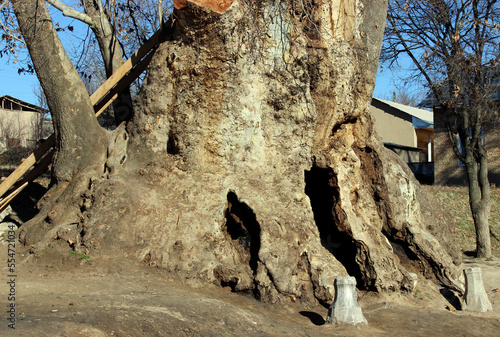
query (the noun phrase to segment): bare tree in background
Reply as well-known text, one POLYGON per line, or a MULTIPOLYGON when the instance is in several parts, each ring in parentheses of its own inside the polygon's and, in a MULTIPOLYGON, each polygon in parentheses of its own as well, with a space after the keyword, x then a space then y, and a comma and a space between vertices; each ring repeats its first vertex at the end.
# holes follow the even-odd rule
POLYGON ((34 87, 33 92, 37 98, 37 103, 36 103, 39 107, 44 109, 48 109, 47 100, 43 91, 42 87, 38 85, 34 87))
MULTIPOLYGON (((70 56, 85 84, 90 94, 96 89, 123 64, 124 59, 133 53, 150 36, 160 27, 158 11, 158 1, 154 0, 100 1, 80 0, 76 1, 58 0, 46 0, 51 5, 50 9, 60 11, 64 16, 78 21, 88 26, 88 32, 84 29, 76 30, 73 23, 54 22, 58 34, 70 34, 78 37, 80 43, 69 52, 70 56)), ((3 31, 0 56, 10 56, 19 68, 19 72, 33 72, 34 69, 29 58, 19 60, 20 51, 25 48, 25 44, 18 30, 16 20, 9 1, 5 0, 1 5, 0 27, 3 31)), ((126 90, 113 102, 112 109, 108 114, 103 114, 99 121, 105 127, 110 127, 130 118, 133 112, 132 95, 138 92, 140 80, 133 84, 131 90, 126 90)), ((171 0, 164 3, 164 12, 169 13, 172 5, 171 0)))
POLYGON ((410 106, 415 107, 420 103, 421 99, 421 97, 417 94, 412 94, 404 87, 396 89, 397 90, 392 93, 392 97, 388 97, 388 99, 400 104, 402 104, 410 106))
MULTIPOLYGON (((124 62, 124 58, 118 37, 115 16, 115 2, 83 0, 79 3, 83 7, 83 11, 78 10, 66 4, 59 0, 47 0, 47 2, 60 11, 65 16, 78 20, 87 25, 92 31, 97 42, 104 65, 106 77, 110 77, 124 62)), ((132 100, 129 90, 124 90, 113 104, 114 117, 117 124, 130 118, 132 114, 132 100)))
POLYGON ((30 58, 24 53, 19 52, 27 47, 19 31, 16 18, 9 0, 4 0, 0 2, 0 30, 2 33, 0 37, 0 58, 6 57, 16 66, 20 74, 25 72, 29 73, 33 73, 34 71, 30 58))
POLYGON ((47 99, 43 90, 41 86, 39 85, 34 88, 34 93, 37 98, 37 104, 40 108, 45 109, 45 113, 44 113, 42 118, 39 119, 39 123, 37 126, 37 138, 39 141, 42 140, 47 139, 50 135, 54 133, 54 130, 48 107, 47 99))
POLYGON ((414 65, 413 76, 423 78, 429 88, 434 105, 445 117, 449 137, 455 153, 459 160, 465 164, 468 180, 470 205, 476 229, 477 257, 491 257, 491 249, 488 219, 490 211, 490 185, 488 179, 488 155, 482 139, 485 132, 491 131, 488 126, 493 118, 498 118, 498 104, 494 101, 498 91, 499 59, 498 44, 500 40, 499 24, 500 10, 498 2, 494 0, 426 0, 422 1, 390 0, 382 61, 392 64, 408 57, 414 65))

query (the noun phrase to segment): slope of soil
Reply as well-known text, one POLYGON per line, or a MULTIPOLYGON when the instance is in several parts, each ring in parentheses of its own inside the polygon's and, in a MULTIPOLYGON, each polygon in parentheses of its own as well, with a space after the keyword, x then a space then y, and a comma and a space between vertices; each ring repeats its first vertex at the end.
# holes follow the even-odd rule
MULTIPOLYGON (((16 330, 9 329, 5 309, 0 326, 0 335, 5 336, 39 336, 322 336, 326 335, 337 336, 495 336, 500 326, 500 293, 497 288, 500 277, 500 260, 482 261, 466 260, 465 265, 481 266, 486 290, 495 310, 484 313, 478 313, 447 310, 450 306, 440 294, 438 288, 420 278, 416 293, 404 295, 397 292, 384 296, 371 293, 358 293, 358 299, 369 325, 353 327, 338 327, 325 324, 328 309, 321 306, 306 308, 292 301, 275 305, 265 305, 248 296, 231 293, 225 288, 197 284, 188 280, 169 279, 163 271, 152 266, 141 265, 115 257, 109 260, 97 260, 72 253, 63 245, 56 244, 37 256, 31 255, 19 248, 16 252, 18 258, 16 284, 16 330)), ((5 295, 9 292, 6 286, 8 271, 3 265, 0 292, 5 295)), ((6 244, 2 243, 1 252, 6 255, 6 244)))
MULTIPOLYGON (((475 239, 475 231, 470 209, 468 191, 467 187, 454 187, 426 186, 425 188, 434 195, 439 202, 441 207, 450 213, 456 226, 456 236, 457 244, 461 247, 464 252, 470 253, 474 251, 476 246, 475 239)), ((500 257, 500 188, 491 188, 491 209, 489 221, 491 236, 492 254, 497 257, 500 257)))

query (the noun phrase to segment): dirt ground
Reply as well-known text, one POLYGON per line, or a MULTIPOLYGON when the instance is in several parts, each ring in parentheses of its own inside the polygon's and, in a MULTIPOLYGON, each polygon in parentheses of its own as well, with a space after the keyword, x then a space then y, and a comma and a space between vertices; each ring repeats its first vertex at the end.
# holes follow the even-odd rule
MULTIPOLYGON (((465 257, 463 268, 477 266, 482 268, 484 285, 494 310, 483 313, 454 310, 436 285, 420 277, 416 291, 411 294, 394 293, 385 295, 358 292, 357 297, 369 324, 354 326, 334 326, 324 323, 329 309, 323 306, 307 308, 291 301, 272 305, 260 303, 250 296, 232 293, 226 288, 197 283, 191 280, 178 280, 163 270, 118 256, 113 256, 106 260, 73 253, 66 244, 56 245, 35 256, 28 254, 25 249, 17 245, 15 251, 15 300, 9 299, 11 274, 7 265, 8 247, 6 242, 0 240, 0 276, 0 336, 229 336, 499 336, 500 329, 500 254, 488 261, 465 257), (15 329, 9 328, 10 306, 15 303, 15 329)), ((18 203, 31 209, 43 191, 41 187, 30 202, 27 196, 18 203)), ((15 212, 30 215, 25 208, 15 212)), ((11 217, 16 222, 21 223, 26 219, 11 217)), ((459 301, 449 300, 459 308, 459 301)))
MULTIPOLYGON (((2 307, 0 325, 0 336, 282 336, 498 336, 500 329, 500 262, 497 257, 490 261, 465 260, 464 267, 481 266, 485 288, 494 310, 483 313, 447 310, 449 305, 436 286, 420 278, 415 293, 407 295, 396 293, 384 296, 370 293, 358 293, 358 300, 369 324, 354 326, 333 326, 325 323, 328 309, 322 306, 307 308, 292 302, 271 305, 261 303, 249 296, 231 293, 227 289, 209 285, 202 285, 186 280, 173 280, 172 276, 157 268, 115 257, 109 260, 97 260, 69 253, 66 247, 49 248, 38 256, 31 255, 16 246, 15 308, 16 312, 15 330, 8 327, 9 293, 7 265, 4 261, 0 291, 2 307)), ((7 244, 2 241, 1 252, 7 256, 7 244)))

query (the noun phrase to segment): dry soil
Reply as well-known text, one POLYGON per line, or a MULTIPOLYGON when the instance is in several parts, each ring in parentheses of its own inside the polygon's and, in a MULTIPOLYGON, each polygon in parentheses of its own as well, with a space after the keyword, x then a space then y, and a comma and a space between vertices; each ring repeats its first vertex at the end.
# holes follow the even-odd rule
POLYGON ((4 255, 0 293, 2 306, 0 336, 499 336, 500 329, 500 260, 480 261, 468 258, 464 262, 464 267, 481 266, 486 291, 494 309, 485 313, 469 312, 454 309, 440 293, 440 288, 420 278, 416 291, 411 294, 394 293, 387 295, 358 292, 358 300, 369 324, 354 326, 334 326, 324 323, 329 309, 319 305, 310 309, 292 301, 270 305, 258 302, 250 296, 232 293, 226 289, 210 285, 201 285, 189 280, 177 280, 156 267, 126 260, 116 256, 103 261, 71 253, 64 246, 49 248, 38 256, 32 255, 20 247, 16 247, 15 301, 7 300, 10 287, 6 284, 10 279, 7 267, 7 245, 2 243, 0 254, 4 255), (15 329, 9 328, 9 303, 15 303, 15 329))

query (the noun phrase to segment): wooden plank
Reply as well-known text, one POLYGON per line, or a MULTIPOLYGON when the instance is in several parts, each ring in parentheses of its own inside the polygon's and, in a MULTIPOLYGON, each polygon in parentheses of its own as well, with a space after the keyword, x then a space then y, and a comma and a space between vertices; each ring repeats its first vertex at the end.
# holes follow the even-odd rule
POLYGON ((13 191, 0 201, 0 212, 2 212, 19 193, 33 180, 44 170, 51 164, 54 153, 55 153, 55 149, 51 148, 47 154, 42 158, 38 164, 34 166, 32 170, 25 176, 23 178, 20 182, 16 184, 13 191))
POLYGON ((19 185, 24 183, 25 182, 30 182, 37 178, 41 173, 49 167, 52 162, 53 157, 55 153, 55 148, 51 148, 43 158, 39 161, 37 163, 29 172, 22 177, 22 179, 13 187, 15 188, 19 185))
POLYGON ((7 208, 7 207, 14 198, 28 185, 28 182, 26 182, 13 191, 3 199, 0 202, 0 212, 1 212, 7 208))
POLYGON ((9 193, 5 198, 0 201, 0 212, 2 212, 19 193, 33 180, 44 170, 51 164, 53 156, 55 152, 55 148, 51 148, 47 154, 42 158, 38 164, 34 166, 32 170, 26 175, 23 178, 23 179, 14 186, 14 190, 9 193))
POLYGON ((106 94, 109 91, 146 55, 157 43, 159 41, 160 31, 158 31, 147 41, 114 73, 92 94, 90 98, 93 105, 96 105, 106 94))
POLYGON ((0 185, 0 197, 13 185, 43 156, 55 143, 55 135, 53 134, 44 142, 11 173, 0 185))
MULTIPOLYGON (((124 77, 136 77, 130 81, 129 84, 140 74, 135 71, 131 72, 136 65, 140 64, 141 73, 152 58, 152 53, 149 53, 145 59, 144 56, 153 49, 158 42, 161 32, 158 31, 149 39, 111 76, 90 96, 91 102, 95 107, 124 77)), ((48 139, 27 158, 0 184, 0 197, 4 195, 47 151, 55 144, 55 137, 53 133, 48 139)), ((96 114, 98 116, 105 110, 118 95, 116 92, 110 96, 104 104, 97 109, 96 114)), ((47 166, 39 168, 42 170, 49 166, 50 162, 47 166)))
POLYGON ((110 89, 110 91, 106 93, 105 97, 97 103, 94 107, 96 111, 96 116, 98 116, 117 98, 120 93, 124 90, 144 71, 151 60, 154 53, 149 53, 144 57, 142 61, 133 68, 122 80, 118 82, 116 86, 110 89), (104 105, 100 106, 102 102, 105 102, 104 105))

